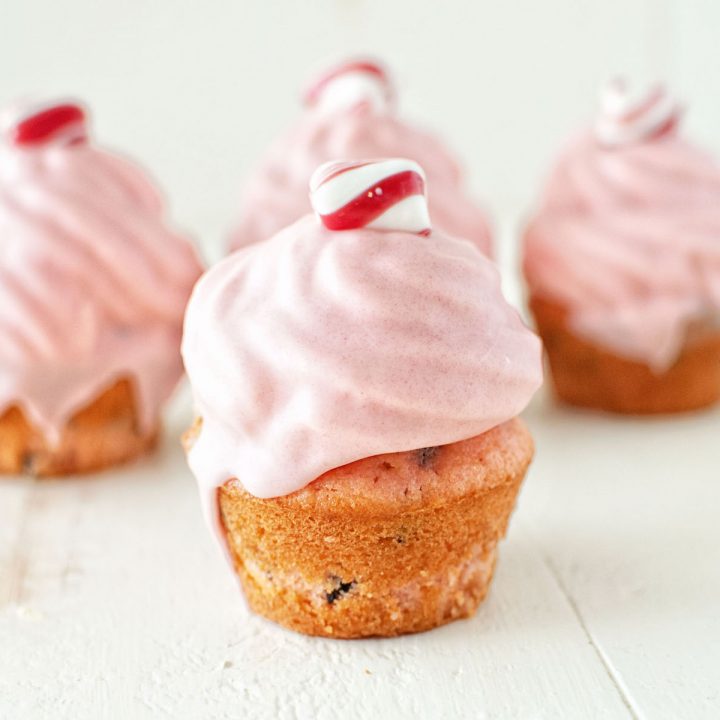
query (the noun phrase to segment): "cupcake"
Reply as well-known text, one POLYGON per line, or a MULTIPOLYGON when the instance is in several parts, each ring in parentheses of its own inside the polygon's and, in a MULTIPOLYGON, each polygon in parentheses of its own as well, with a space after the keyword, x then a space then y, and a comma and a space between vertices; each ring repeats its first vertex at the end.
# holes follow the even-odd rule
POLYGON ((680 108, 661 87, 634 97, 622 82, 613 82, 606 88, 595 127, 579 134, 566 146, 549 179, 537 211, 526 232, 524 260, 530 307, 547 352, 557 397, 570 404, 622 413, 671 413, 706 407, 720 399, 720 165, 709 155, 680 137, 680 108))
POLYGON ((472 243, 430 229, 421 167, 408 159, 331 163, 320 168, 311 181, 314 211, 265 241, 233 254, 210 270, 196 286, 186 316, 183 352, 199 418, 185 437, 189 463, 197 478, 208 519, 231 560, 252 610, 285 626, 307 634, 347 638, 395 635, 424 630, 473 614, 487 592, 495 564, 496 553, 533 452, 531 435, 518 416, 541 382, 540 344, 502 297, 497 268, 472 243))
POLYGON ((230 247, 235 249, 267 239, 283 228, 311 212, 307 191, 310 176, 321 163, 339 158, 369 159, 397 156, 412 158, 424 168, 431 190, 429 201, 434 225, 447 234, 471 240, 486 254, 491 253, 491 236, 485 213, 465 192, 458 162, 446 146, 434 136, 399 119, 395 110, 395 93, 385 68, 374 62, 361 60, 346 62, 331 68, 312 81, 304 96, 304 110, 298 121, 272 145, 247 182, 241 199, 239 219, 231 234, 230 247))
POLYGON ((95 147, 88 138, 85 109, 74 102, 14 107, 4 113, 0 146, 0 396, 0 472, 51 475, 86 472, 129 460, 152 448, 157 440, 161 407, 182 375, 180 344, 184 306, 201 268, 190 243, 166 227, 162 199, 140 169, 122 158, 95 147))

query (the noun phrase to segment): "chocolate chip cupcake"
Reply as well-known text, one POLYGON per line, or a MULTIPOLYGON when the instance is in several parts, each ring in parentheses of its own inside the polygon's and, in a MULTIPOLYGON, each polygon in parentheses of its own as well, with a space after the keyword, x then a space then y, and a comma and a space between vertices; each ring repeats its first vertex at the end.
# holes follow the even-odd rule
POLYGON ((121 157, 96 147, 89 137, 86 110, 74 101, 12 107, 4 113, 0 141, 0 418, 0 472, 54 475, 91 471, 129 460, 153 448, 158 437, 161 407, 182 375, 180 344, 183 312, 189 293, 202 268, 190 243, 167 227, 162 200, 144 172, 121 157))
POLYGON ((680 132, 680 108, 661 87, 635 97, 622 82, 608 85, 595 126, 579 134, 566 146, 549 179, 539 207, 526 232, 524 269, 530 293, 530 306, 547 352, 558 399, 574 405, 630 414, 674 413, 706 407, 720 401, 720 164, 710 155, 686 141, 680 132))
POLYGON ((497 550, 534 450, 531 438, 519 415, 541 382, 540 343, 502 298, 497 270, 472 243, 431 230, 424 197, 425 181, 421 167, 406 159, 324 165, 313 178, 312 198, 317 217, 307 216, 267 241, 225 258, 199 281, 187 310, 183 351, 199 418, 185 438, 189 462, 199 482, 207 516, 229 556, 253 610, 304 634, 347 638, 394 635, 424 630, 473 614, 490 587, 497 550))
POLYGON ((471 195, 466 184, 460 161, 441 138, 407 121, 397 107, 397 92, 389 72, 381 63, 367 59, 350 59, 326 68, 312 80, 304 97, 302 112, 289 128, 272 143, 246 181, 240 200, 238 218, 230 237, 230 249, 237 249, 266 239, 311 211, 307 190, 310 177, 319 164, 338 158, 372 159, 400 155, 418 162, 422 166, 432 188, 429 200, 434 226, 444 233, 470 240, 488 255, 492 255, 491 227, 487 212, 471 195))

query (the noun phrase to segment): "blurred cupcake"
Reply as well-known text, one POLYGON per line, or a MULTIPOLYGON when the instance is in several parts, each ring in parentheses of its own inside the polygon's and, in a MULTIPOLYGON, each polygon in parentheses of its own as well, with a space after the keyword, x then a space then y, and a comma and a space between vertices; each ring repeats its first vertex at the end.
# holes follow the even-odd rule
POLYGON ((472 240, 485 254, 491 254, 491 236, 485 213, 465 192, 458 162, 446 146, 434 136, 399 119, 395 111, 395 93, 385 68, 372 61, 358 60, 343 63, 331 68, 312 82, 304 97, 304 112, 294 126, 276 140, 250 177, 241 200, 239 220, 230 237, 231 250, 264 240, 311 211, 307 191, 310 175, 321 163, 338 158, 374 159, 390 156, 403 156, 417 161, 425 170, 431 190, 429 197, 430 209, 435 225, 447 234, 472 240))
POLYGON ((306 216, 268 240, 229 256, 200 279, 189 304, 182 350, 195 396, 198 420, 186 437, 189 462, 199 482, 208 517, 228 551, 253 610, 304 634, 340 637, 388 636, 428 629, 473 614, 488 590, 500 541, 533 452, 532 438, 518 416, 541 382, 540 343, 503 299, 496 267, 472 244, 430 229, 421 167, 408 159, 323 165, 312 179, 312 203, 318 217, 306 216))
POLYGON ((88 139, 85 110, 74 102, 16 107, 4 112, 0 150, 0 472, 45 475, 85 472, 128 460, 151 448, 157 439, 161 408, 183 372, 179 352, 183 311, 192 286, 202 269, 190 243, 166 228, 162 199, 140 169, 123 159, 95 147, 88 139))
POLYGON ((538 210, 526 232, 524 270, 530 292, 530 306, 545 345, 558 397, 571 404, 625 413, 667 413, 696 409, 715 403, 720 396, 720 166, 712 157, 679 137, 680 109, 661 87, 635 98, 622 83, 614 81, 606 88, 595 127, 574 138, 564 150, 548 182, 538 210))

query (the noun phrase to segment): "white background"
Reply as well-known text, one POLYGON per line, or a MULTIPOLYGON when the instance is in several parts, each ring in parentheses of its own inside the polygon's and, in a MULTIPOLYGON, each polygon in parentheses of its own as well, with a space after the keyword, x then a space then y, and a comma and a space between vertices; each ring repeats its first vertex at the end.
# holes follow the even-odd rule
POLYGON ((402 114, 440 131, 465 161, 472 186, 501 220, 526 210, 560 141, 592 114, 598 86, 611 74, 622 73, 639 80, 664 78, 689 105, 686 128, 699 140, 720 151, 720 3, 716 0, 280 0, 0 0, 0 101, 28 93, 72 94, 85 99, 94 111, 97 138, 134 156, 148 166, 170 196, 174 217, 213 252, 231 221, 243 176, 267 144, 297 113, 299 91, 313 66, 348 53, 371 52, 385 59, 396 73, 402 114))
MULTIPOLYGON (((168 418, 165 442, 159 454, 128 468, 85 479, 39 482, 26 478, 0 478, 0 720, 141 720, 397 718, 715 720, 720 716, 720 545, 718 462, 720 410, 680 417, 637 421, 556 408, 543 393, 525 414, 539 448, 505 542, 490 595, 473 619, 409 638, 346 643, 304 638, 248 614, 202 523, 197 494, 177 440, 191 417, 186 394, 180 396, 168 418)), ((473 188, 486 200, 501 228, 508 270, 513 257, 511 229, 529 208, 544 170, 565 134, 592 115, 597 86, 610 74, 665 78, 688 103, 687 131, 720 152, 719 0, 529 0, 500 2, 423 0, 216 1, 212 0, 0 0, 0 101, 28 93, 76 94, 93 106, 96 137, 146 163, 168 192, 174 217, 216 256, 246 171, 297 110, 299 89, 312 66, 324 58, 369 51, 384 57, 396 72, 404 114, 439 130, 464 158, 473 188)))

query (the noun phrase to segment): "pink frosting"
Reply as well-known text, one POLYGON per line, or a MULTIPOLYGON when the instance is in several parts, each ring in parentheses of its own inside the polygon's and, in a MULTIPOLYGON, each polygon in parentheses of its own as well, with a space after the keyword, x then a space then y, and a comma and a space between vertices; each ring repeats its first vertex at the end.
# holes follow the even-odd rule
POLYGON ((0 379, 0 411, 15 404, 53 441, 69 417, 122 376, 134 380, 140 420, 146 430, 157 420, 159 408, 177 383, 182 371, 179 349, 184 306, 202 266, 188 241, 166 228, 161 198, 141 170, 125 160, 86 144, 53 144, 21 149, 6 142, 0 146, 0 379))
POLYGON ((540 342, 502 297, 497 267, 469 242, 433 232, 427 236, 366 228, 336 232, 324 228, 315 217, 306 216, 268 240, 233 254, 211 269, 196 286, 186 316, 183 355, 203 425, 189 456, 211 519, 215 516, 215 488, 235 476, 251 494, 261 497, 281 496, 300 489, 327 471, 364 457, 450 443, 480 434, 520 413, 541 383, 540 342))
POLYGON ((566 306, 570 325, 579 334, 623 356, 641 361, 660 371, 670 366, 681 351, 689 325, 697 321, 716 322, 720 312, 720 166, 709 155, 684 141, 674 132, 609 149, 600 144, 591 132, 582 133, 566 147, 551 176, 538 211, 526 233, 524 269, 531 292, 566 306))
POLYGON ((430 190, 429 207, 434 225, 449 235, 469 239, 487 254, 491 254, 491 235, 484 211, 466 195, 458 163, 444 145, 434 136, 402 122, 389 110, 382 112, 366 104, 329 113, 311 107, 306 110, 296 125, 275 142, 247 184, 241 203, 240 218, 231 236, 231 248, 235 249, 264 240, 311 211, 308 195, 308 181, 317 166, 331 160, 351 158, 357 160, 387 157, 404 157, 417 161, 425 171, 430 190))

